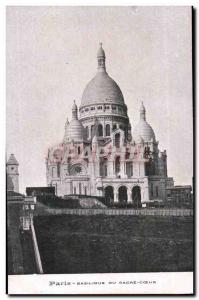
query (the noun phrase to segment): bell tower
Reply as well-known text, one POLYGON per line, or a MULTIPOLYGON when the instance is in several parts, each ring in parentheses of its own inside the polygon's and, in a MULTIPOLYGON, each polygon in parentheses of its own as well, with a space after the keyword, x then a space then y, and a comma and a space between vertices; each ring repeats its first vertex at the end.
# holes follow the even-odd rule
POLYGON ((7 190, 9 191, 13 191, 18 193, 19 191, 19 177, 18 168, 19 164, 14 155, 15 154, 11 154, 9 159, 6 164, 7 183, 7 190))

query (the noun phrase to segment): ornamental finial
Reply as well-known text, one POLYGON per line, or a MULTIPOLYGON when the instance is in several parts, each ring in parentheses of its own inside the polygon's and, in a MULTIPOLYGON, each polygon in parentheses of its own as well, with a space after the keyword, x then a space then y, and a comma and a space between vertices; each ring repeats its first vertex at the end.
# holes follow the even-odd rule
POLYGON ((143 101, 141 102, 140 113, 140 119, 145 120, 146 120, 146 118, 145 111, 146 113, 145 107, 143 103, 143 101))
POLYGON ((99 43, 100 46, 97 53, 98 65, 98 71, 102 72, 106 71, 105 62, 106 56, 105 58, 105 53, 102 47, 102 42, 99 43))

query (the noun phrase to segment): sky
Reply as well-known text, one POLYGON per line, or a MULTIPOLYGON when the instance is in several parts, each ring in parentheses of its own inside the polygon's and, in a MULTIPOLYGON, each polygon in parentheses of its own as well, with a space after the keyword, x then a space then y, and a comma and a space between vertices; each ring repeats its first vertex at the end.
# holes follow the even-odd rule
POLYGON ((142 100, 145 106, 147 120, 153 128, 161 150, 167 149, 168 161, 168 175, 174 178, 175 184, 192 184, 193 168, 192 74, 191 8, 176 6, 147 7, 141 6, 127 7, 76 7, 15 6, 7 8, 6 29, 6 154, 8 159, 10 153, 14 153, 19 163, 19 180, 20 192, 25 192, 26 186, 46 186, 45 159, 48 147, 62 141, 64 133, 64 127, 67 116, 71 119, 71 109, 74 98, 79 106, 82 94, 86 85, 94 76, 97 70, 97 51, 101 41, 106 54, 106 65, 108 74, 117 82, 121 89, 128 109, 128 113, 133 130, 139 119, 139 108, 142 100))

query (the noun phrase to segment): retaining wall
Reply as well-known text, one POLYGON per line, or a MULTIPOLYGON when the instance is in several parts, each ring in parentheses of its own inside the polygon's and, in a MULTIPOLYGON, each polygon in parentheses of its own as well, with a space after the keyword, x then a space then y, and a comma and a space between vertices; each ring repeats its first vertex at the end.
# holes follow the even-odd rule
POLYGON ((112 209, 108 208, 100 209, 75 209, 61 208, 63 209, 57 208, 50 208, 46 207, 36 213, 36 215, 49 214, 57 215, 61 214, 72 215, 97 215, 101 214, 106 215, 139 215, 144 216, 142 215, 161 216, 193 216, 193 209, 112 209))

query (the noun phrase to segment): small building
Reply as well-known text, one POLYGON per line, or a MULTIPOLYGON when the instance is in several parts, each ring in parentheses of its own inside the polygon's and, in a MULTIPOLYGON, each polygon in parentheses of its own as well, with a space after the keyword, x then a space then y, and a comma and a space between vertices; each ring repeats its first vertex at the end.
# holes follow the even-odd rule
POLYGON ((6 170, 7 188, 6 186, 7 191, 12 191, 16 193, 19 193, 19 177, 18 166, 19 166, 18 162, 15 157, 14 154, 11 154, 7 162, 6 163, 6 170))
POLYGON ((177 186, 169 187, 166 188, 167 192, 167 200, 171 205, 184 206, 189 206, 193 204, 193 200, 192 189, 191 185, 181 185, 177 186))
POLYGON ((18 167, 19 165, 13 153, 9 159, 6 164, 6 172, 7 184, 6 189, 7 211, 7 234, 8 256, 8 274, 23 274, 26 272, 26 268, 24 264, 24 251, 22 243, 22 232, 30 230, 30 226, 34 211, 36 203, 36 197, 32 196, 28 197, 20 193, 19 192, 19 178, 18 167))
POLYGON ((27 196, 42 196, 40 195, 45 196, 54 196, 55 194, 55 187, 51 186, 52 187, 26 187, 26 192, 27 196))

